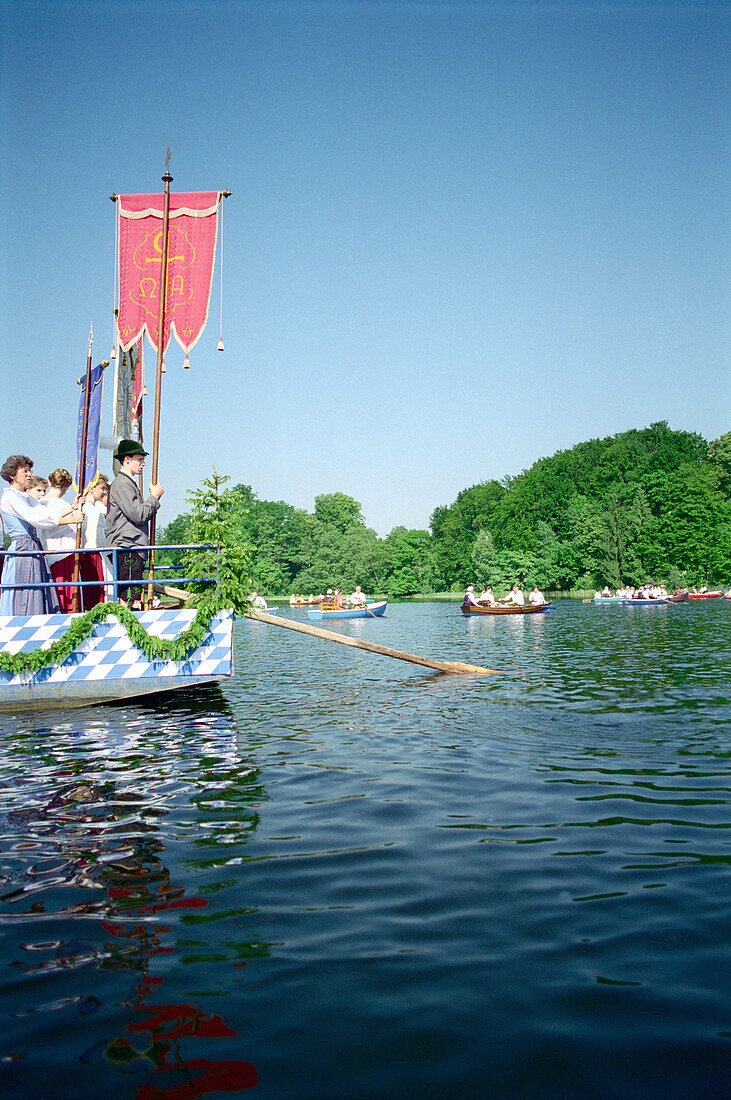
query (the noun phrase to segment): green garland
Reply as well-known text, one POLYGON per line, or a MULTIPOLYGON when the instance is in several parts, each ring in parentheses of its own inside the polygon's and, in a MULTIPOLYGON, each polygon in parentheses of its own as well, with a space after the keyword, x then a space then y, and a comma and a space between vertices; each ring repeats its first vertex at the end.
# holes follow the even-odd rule
POLYGON ((0 652, 0 670, 16 675, 28 672, 35 672, 51 664, 62 664, 79 644, 92 634, 95 625, 105 620, 110 614, 115 616, 124 627, 132 644, 145 653, 150 660, 185 660, 204 640, 210 629, 211 621, 215 614, 225 609, 220 597, 203 600, 196 610, 196 615, 188 628, 176 638, 168 640, 150 635, 131 611, 122 605, 111 603, 101 604, 73 620, 63 635, 48 648, 13 654, 0 652))

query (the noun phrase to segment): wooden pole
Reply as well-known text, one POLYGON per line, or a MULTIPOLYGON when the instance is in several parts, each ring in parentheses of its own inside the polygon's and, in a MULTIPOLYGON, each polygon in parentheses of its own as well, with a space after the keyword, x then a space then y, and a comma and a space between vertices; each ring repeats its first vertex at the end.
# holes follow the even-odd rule
MULTIPOLYGON (((164 335, 166 315, 166 302, 169 246, 169 220, 170 184, 173 179, 169 172, 169 150, 166 165, 166 171, 162 179, 165 185, 164 194, 161 258, 160 295, 158 322, 156 381, 152 453, 152 484, 157 483, 158 473, 159 438, 162 372, 164 353, 164 335)), ((154 550, 156 530, 156 513, 150 519, 149 540, 151 546, 148 581, 148 602, 152 599, 154 571, 154 550)))
POLYGON ((330 641, 423 666, 447 673, 482 675, 499 673, 506 674, 501 670, 490 669, 461 662, 448 662, 434 660, 322 629, 270 615, 253 608, 247 617, 273 625, 282 627, 330 641))
MULTIPOLYGON (((80 453, 80 465, 78 487, 78 496, 82 495, 85 488, 86 459, 91 375, 93 336, 93 326, 90 326, 85 382, 85 390, 82 423, 82 435, 80 453)), ((76 614, 79 608, 81 593, 79 585, 79 556, 78 552, 74 555, 73 594, 72 611, 76 614)), ((80 549, 81 545, 83 524, 78 524, 76 532, 76 551, 80 549)))

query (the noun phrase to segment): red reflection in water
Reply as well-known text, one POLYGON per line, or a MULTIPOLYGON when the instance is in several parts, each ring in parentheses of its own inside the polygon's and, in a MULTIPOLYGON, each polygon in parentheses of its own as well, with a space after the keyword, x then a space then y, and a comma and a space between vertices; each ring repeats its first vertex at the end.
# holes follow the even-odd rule
MULTIPOLYGON (((107 917, 100 919, 101 926, 115 942, 108 954, 118 962, 138 970, 140 975, 131 1009, 147 1016, 126 1026, 134 1036, 148 1035, 147 1049, 139 1050, 122 1034, 82 1055, 82 1061, 90 1060, 96 1050, 102 1051, 106 1061, 120 1068, 135 1062, 151 1070, 135 1094, 135 1100, 190 1100, 215 1092, 239 1092, 257 1085, 257 1071, 251 1063, 235 1060, 184 1059, 177 1043, 183 1038, 229 1039, 238 1035, 218 1014, 207 1015, 196 1005, 144 1004, 146 1000, 164 981, 147 972, 154 955, 175 953, 173 947, 162 946, 161 937, 172 932, 172 927, 148 922, 151 915, 167 911, 204 909, 209 903, 201 897, 183 897, 184 890, 171 884, 168 870, 152 852, 165 849, 147 837, 142 848, 112 861, 96 862, 102 846, 96 837, 81 848, 72 864, 74 885, 105 889, 109 904, 107 917)), ((77 784, 58 793, 44 811, 55 822, 72 820, 77 826, 85 821, 117 820, 105 798, 89 784, 77 784), (95 812, 86 809, 93 802, 95 812)), ((84 904, 65 912, 88 910, 84 904)))
POLYGON ((188 1100, 214 1092, 233 1092, 254 1087, 257 1083, 256 1069, 250 1064, 240 1061, 224 1061, 210 1062, 204 1059, 193 1059, 184 1064, 186 1071, 193 1075, 189 1081, 165 1087, 154 1084, 143 1085, 136 1093, 135 1100, 188 1100))
MULTIPOLYGON (((165 1024, 175 1021, 179 1026, 163 1034, 169 1041, 183 1036, 212 1037, 234 1037, 238 1033, 224 1024, 220 1016, 214 1014, 207 1018, 201 1010, 194 1005, 149 1005, 145 1008, 153 1011, 153 1015, 144 1021, 128 1025, 128 1030, 133 1033, 141 1033, 147 1031, 157 1036, 165 1024)), ((143 1006, 135 1006, 139 1009, 143 1006)))
MULTIPOLYGON (((257 1085, 257 1071, 251 1063, 235 1060, 183 1059, 176 1042, 185 1038, 233 1038, 238 1034, 216 1014, 207 1015, 195 1004, 143 1004, 154 987, 163 984, 163 979, 145 972, 137 988, 137 1000, 133 1007, 135 1011, 149 1013, 145 1018, 127 1025, 127 1030, 134 1035, 149 1035, 149 1045, 145 1051, 138 1051, 125 1037, 118 1037, 110 1043, 105 1052, 107 1059, 118 1064, 145 1059, 150 1061, 155 1067, 145 1083, 136 1091, 135 1100, 188 1100, 215 1092, 238 1092, 257 1085)), ((131 924, 102 921, 104 929, 116 938, 132 938, 145 943, 144 954, 147 965, 155 954, 172 953, 174 949, 163 947, 157 937, 171 930, 157 925, 154 932, 143 922, 131 924)), ((135 908, 141 915, 168 910, 205 908, 208 903, 199 897, 155 900, 147 896, 143 905, 138 893, 135 908)), ((127 900, 137 892, 116 888, 117 900, 127 900)))

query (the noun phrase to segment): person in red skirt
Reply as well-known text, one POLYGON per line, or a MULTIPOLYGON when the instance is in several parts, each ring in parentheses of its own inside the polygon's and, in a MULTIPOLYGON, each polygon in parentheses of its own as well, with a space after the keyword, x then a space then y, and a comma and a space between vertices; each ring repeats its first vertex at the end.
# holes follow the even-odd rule
POLYGON ((61 611, 70 613, 73 609, 73 591, 74 553, 76 542, 73 526, 83 521, 83 514, 62 498, 72 484, 71 474, 65 468, 58 468, 49 475, 49 488, 44 500, 49 511, 56 515, 56 526, 44 529, 42 533, 42 541, 45 550, 55 551, 45 557, 53 579, 58 583, 56 589, 61 611))
MULTIPOLYGON (((109 487, 109 480, 104 474, 98 474, 94 482, 85 494, 83 505, 84 521, 82 532, 82 546, 88 550, 106 546, 105 527, 109 487)), ((80 572, 83 580, 103 582, 112 571, 105 570, 102 555, 96 552, 80 554, 80 572)), ((105 600, 105 588, 101 585, 82 588, 84 611, 105 600)))

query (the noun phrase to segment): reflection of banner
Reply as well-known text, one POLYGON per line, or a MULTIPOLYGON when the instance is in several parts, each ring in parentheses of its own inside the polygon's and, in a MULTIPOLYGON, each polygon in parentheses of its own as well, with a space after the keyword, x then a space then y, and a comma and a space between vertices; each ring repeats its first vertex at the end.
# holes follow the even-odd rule
MULTIPOLYGON (((93 367, 90 372, 90 392, 86 444, 84 487, 88 488, 97 476, 98 470, 98 455, 100 431, 103 381, 103 374, 106 363, 93 367)), ((81 390, 77 429, 77 441, 74 485, 77 490, 80 483, 83 426, 86 385, 86 375, 79 379, 81 390)))
POLYGON ((137 438, 142 442, 141 428, 144 376, 143 337, 137 343, 126 351, 120 351, 117 367, 113 424, 112 429, 113 435, 128 439, 137 438))
MULTIPOLYGON (((163 334, 163 352, 168 348, 172 326, 177 340, 186 353, 198 342, 207 321, 216 245, 219 192, 170 193, 165 330, 163 334)), ((122 349, 127 350, 145 331, 157 351, 163 250, 163 194, 119 195, 119 265, 120 275, 118 329, 122 349)))

